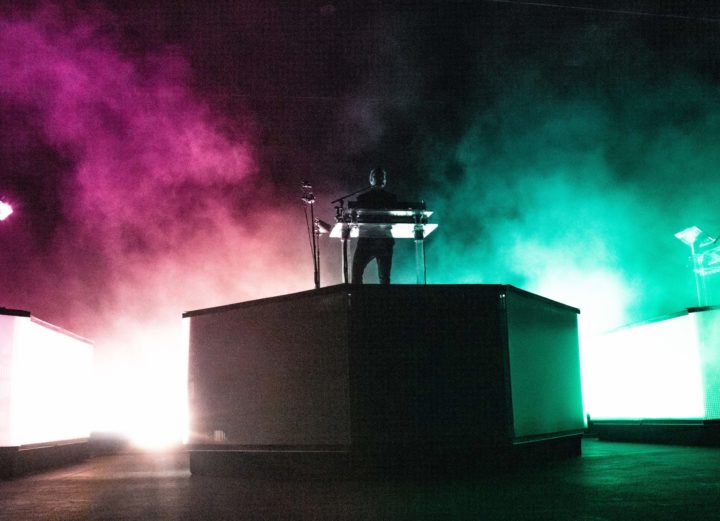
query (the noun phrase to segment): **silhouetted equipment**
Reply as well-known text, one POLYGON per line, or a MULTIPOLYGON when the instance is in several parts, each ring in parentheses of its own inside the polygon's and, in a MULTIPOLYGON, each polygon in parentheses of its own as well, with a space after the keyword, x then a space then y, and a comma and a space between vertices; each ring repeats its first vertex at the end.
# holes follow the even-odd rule
POLYGON ((330 232, 330 226, 320 219, 315 217, 314 208, 316 200, 312 190, 312 185, 307 181, 303 180, 301 186, 303 191, 301 199, 305 210, 306 222, 310 239, 311 252, 313 260, 314 284, 316 289, 320 288, 320 250, 319 235, 330 232), (308 208, 309 210, 309 218, 308 215, 308 208))
POLYGON ((717 238, 711 236, 696 226, 692 226, 681 231, 675 234, 675 237, 683 242, 691 248, 691 258, 696 287, 696 293, 698 301, 698 306, 705 306, 709 304, 709 298, 706 280, 707 276, 720 272, 720 244, 717 238))
POLYGON ((358 207, 356 202, 349 202, 347 208, 340 206, 336 207, 336 223, 331 232, 329 237, 341 239, 342 269, 342 279, 344 283, 349 283, 348 270, 348 240, 361 237, 376 238, 391 237, 397 239, 411 239, 415 240, 416 280, 418 284, 426 284, 426 270, 424 248, 424 239, 439 226, 428 222, 433 212, 426 209, 424 202, 399 202, 396 207, 384 209, 371 209, 358 207))

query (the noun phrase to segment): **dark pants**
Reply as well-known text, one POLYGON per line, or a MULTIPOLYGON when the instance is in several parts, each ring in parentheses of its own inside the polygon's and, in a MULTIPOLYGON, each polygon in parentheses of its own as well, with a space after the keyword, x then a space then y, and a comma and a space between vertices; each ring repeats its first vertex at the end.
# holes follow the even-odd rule
POLYGON ((359 238, 352 262, 352 283, 359 284, 363 284, 363 274, 365 269, 372 259, 376 259, 377 263, 379 280, 380 284, 390 284, 390 278, 394 241, 393 239, 379 239, 359 238))

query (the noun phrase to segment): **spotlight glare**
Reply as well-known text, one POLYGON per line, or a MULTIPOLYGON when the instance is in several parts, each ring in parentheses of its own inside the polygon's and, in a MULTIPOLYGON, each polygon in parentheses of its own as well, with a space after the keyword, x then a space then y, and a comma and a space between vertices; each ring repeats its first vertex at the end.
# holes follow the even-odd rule
POLYGON ((103 341, 103 350, 96 360, 95 368, 96 388, 93 407, 95 412, 94 427, 97 432, 116 433, 127 439, 136 447, 149 450, 167 450, 181 445, 186 438, 188 429, 187 396, 187 365, 189 329, 183 320, 182 328, 148 325, 138 326, 137 330, 103 341))
POLYGON ((0 201, 0 221, 3 221, 13 213, 13 209, 12 209, 11 205, 3 201, 0 201))

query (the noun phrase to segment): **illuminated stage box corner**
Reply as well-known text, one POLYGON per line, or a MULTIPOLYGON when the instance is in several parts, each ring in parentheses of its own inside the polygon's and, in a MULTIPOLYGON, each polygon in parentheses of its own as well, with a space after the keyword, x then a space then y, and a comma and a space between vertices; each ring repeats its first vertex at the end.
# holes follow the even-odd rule
POLYGON ((583 346, 583 386, 586 409, 592 421, 592 427, 602 438, 720 445, 720 308, 716 307, 691 308, 659 318, 627 326, 596 337, 583 346))
POLYGON ((85 446, 90 434, 90 392, 93 351, 93 346, 88 340, 31 316, 30 312, 0 308, 0 476, 12 476, 42 466, 46 466, 85 454, 85 446))
POLYGON ((583 423, 577 328, 578 310, 506 285, 426 285, 365 286, 341 285, 312 291, 185 313, 190 335, 189 384, 191 423, 189 445, 193 473, 229 473, 263 463, 277 464, 285 458, 304 463, 335 459, 340 465, 379 467, 422 463, 437 469, 455 462, 462 468, 480 464, 486 459, 552 443, 577 456, 583 423))

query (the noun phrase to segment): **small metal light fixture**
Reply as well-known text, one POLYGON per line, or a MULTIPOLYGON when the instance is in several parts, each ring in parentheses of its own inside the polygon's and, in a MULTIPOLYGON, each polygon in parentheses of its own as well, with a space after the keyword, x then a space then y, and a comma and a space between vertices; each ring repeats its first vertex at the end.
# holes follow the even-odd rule
POLYGON ((698 306, 702 307, 707 305, 707 291, 705 281, 705 275, 718 271, 717 268, 706 269, 706 260, 715 257, 720 246, 717 239, 709 235, 696 226, 692 226, 681 231, 675 234, 675 237, 683 242, 691 248, 691 257, 693 264, 693 270, 695 278, 698 306))

